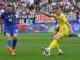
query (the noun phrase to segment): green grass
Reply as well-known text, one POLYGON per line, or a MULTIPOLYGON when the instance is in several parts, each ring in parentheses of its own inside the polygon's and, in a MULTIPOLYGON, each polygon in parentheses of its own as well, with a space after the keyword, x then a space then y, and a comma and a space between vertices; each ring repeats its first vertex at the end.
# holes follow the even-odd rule
POLYGON ((75 37, 71 38, 67 38, 69 37, 63 39, 59 41, 58 42, 62 49, 63 49, 64 53, 65 54, 61 56, 57 56, 55 55, 56 51, 53 49, 52 48, 51 54, 52 55, 48 57, 44 56, 43 56, 42 52, 41 47, 48 47, 48 46, 50 42, 50 33, 32 33, 28 34, 19 34, 18 37, 18 41, 16 49, 16 56, 11 56, 7 50, 6 47, 6 41, 7 41, 4 35, 0 35, 0 60, 80 60, 80 38, 75 37))

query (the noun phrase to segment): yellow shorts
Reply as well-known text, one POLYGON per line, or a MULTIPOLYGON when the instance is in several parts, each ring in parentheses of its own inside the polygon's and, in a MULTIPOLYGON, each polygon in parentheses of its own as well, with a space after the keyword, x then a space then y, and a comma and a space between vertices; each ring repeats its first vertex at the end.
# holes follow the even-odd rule
POLYGON ((67 27, 63 27, 61 28, 60 28, 58 33, 56 33, 62 37, 62 38, 68 36, 68 28, 67 27))

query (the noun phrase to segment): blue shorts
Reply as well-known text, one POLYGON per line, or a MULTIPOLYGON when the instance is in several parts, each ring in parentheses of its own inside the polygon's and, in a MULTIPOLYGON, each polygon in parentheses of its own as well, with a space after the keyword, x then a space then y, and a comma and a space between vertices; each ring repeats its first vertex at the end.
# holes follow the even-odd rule
POLYGON ((54 31, 58 32, 59 31, 59 27, 54 29, 56 30, 54 31))
POLYGON ((5 33, 9 33, 12 37, 14 35, 12 34, 17 34, 18 32, 18 31, 17 27, 5 27, 4 35, 5 33))

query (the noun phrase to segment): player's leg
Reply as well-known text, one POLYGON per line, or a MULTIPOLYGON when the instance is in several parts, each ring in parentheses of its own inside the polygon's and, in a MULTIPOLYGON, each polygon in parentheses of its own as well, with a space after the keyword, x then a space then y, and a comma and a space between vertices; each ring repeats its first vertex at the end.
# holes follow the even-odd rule
POLYGON ((11 39, 12 41, 12 30, 13 29, 9 28, 5 30, 7 32, 5 33, 8 40, 7 48, 11 55, 14 55, 13 46, 11 39))
POLYGON ((8 41, 7 44, 8 47, 12 48, 11 36, 11 30, 10 29, 6 27, 4 33, 8 41))
POLYGON ((53 32, 51 34, 51 40, 53 40, 53 36, 57 34, 59 30, 59 26, 58 28, 55 28, 53 32))
POLYGON ((59 55, 63 54, 63 52, 59 46, 57 42, 59 40, 63 37, 68 35, 68 29, 66 28, 62 29, 64 28, 58 30, 60 31, 55 35, 54 35, 53 39, 50 44, 48 48, 44 48, 43 50, 45 51, 42 53, 46 53, 43 55, 48 55, 46 56, 50 55, 50 50, 53 48, 57 49, 58 53, 56 54, 59 55))
POLYGON ((50 50, 53 48, 57 49, 57 51, 61 51, 62 52, 58 54, 60 54, 63 53, 57 42, 62 36, 58 34, 56 34, 53 39, 48 48, 50 50))
POLYGON ((15 30, 14 28, 12 32, 13 36, 13 49, 15 49, 17 42, 17 37, 18 31, 16 27, 15 30))
POLYGON ((58 33, 55 31, 51 33, 51 39, 52 41, 54 37, 52 36, 54 36, 58 33))
POLYGON ((12 46, 13 44, 12 49, 12 53, 10 54, 15 55, 15 49, 17 41, 17 34, 13 34, 13 39, 12 46))
POLYGON ((13 34, 13 49, 15 49, 17 42, 17 34, 15 34, 17 33, 13 34))
POLYGON ((71 33, 67 36, 70 37, 80 37, 80 35, 79 34, 71 33))
POLYGON ((59 40, 61 38, 61 35, 60 35, 61 33, 60 34, 57 34, 59 30, 59 27, 55 29, 55 31, 52 33, 52 36, 53 38, 52 38, 52 41, 49 47, 49 49, 51 50, 51 48, 54 48, 55 45, 56 45, 57 50, 60 50, 59 46, 58 47, 57 40, 59 40), (53 45, 54 44, 54 45, 53 45), (52 47, 53 46, 53 47, 52 47))
POLYGON ((11 55, 12 55, 12 46, 13 46, 11 41, 11 37, 10 32, 7 32, 5 33, 8 40, 7 46, 6 46, 11 55))
POLYGON ((58 45, 56 40, 53 41, 55 35, 56 36, 57 32, 59 31, 59 28, 57 28, 54 30, 54 32, 51 33, 51 41, 52 43, 50 44, 49 48, 42 48, 44 52, 43 53, 46 56, 49 56, 50 55, 50 50, 51 48, 54 48, 53 43, 54 45, 57 44, 57 48, 60 49, 58 45), (53 42, 52 42, 53 41, 53 42))
POLYGON ((12 33, 13 35, 13 43, 12 41, 13 47, 12 46, 13 51, 13 55, 15 55, 15 50, 17 42, 17 36, 18 30, 17 29, 13 29, 12 33))
POLYGON ((56 34, 54 37, 54 38, 51 42, 48 48, 43 48, 43 52, 44 51, 43 53, 45 56, 49 56, 50 54, 50 50, 53 48, 57 49, 58 52, 57 55, 63 54, 63 53, 57 42, 57 40, 58 40, 62 37, 60 35, 56 34))

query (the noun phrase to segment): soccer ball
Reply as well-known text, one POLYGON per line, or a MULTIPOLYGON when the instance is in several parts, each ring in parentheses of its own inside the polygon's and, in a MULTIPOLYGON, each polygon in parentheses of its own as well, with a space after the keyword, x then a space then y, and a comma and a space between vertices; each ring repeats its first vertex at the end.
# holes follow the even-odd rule
POLYGON ((46 56, 50 56, 50 52, 43 51, 43 55, 46 56))

